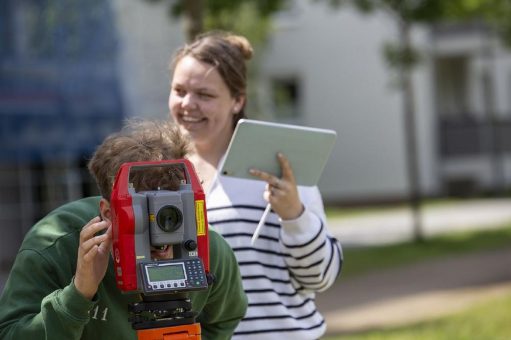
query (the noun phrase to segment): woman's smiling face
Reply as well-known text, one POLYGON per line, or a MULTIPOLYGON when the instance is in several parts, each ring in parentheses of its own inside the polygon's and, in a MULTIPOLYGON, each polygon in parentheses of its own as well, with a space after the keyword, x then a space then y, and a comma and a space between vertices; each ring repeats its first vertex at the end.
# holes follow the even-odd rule
POLYGON ((196 145, 216 143, 224 143, 230 139, 233 129, 233 114, 239 111, 243 102, 243 98, 234 98, 218 71, 215 67, 200 61, 191 56, 185 56, 175 66, 169 98, 169 108, 172 116, 176 123, 189 134, 196 145))

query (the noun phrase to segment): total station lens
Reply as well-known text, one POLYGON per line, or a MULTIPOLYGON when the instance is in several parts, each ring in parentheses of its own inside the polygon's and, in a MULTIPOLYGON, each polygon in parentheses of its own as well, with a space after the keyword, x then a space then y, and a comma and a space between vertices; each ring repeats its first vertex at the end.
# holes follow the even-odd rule
POLYGON ((172 232, 177 230, 182 224, 183 218, 181 211, 177 207, 170 205, 168 205, 161 208, 158 212, 156 218, 157 223, 160 229, 166 232, 172 232))

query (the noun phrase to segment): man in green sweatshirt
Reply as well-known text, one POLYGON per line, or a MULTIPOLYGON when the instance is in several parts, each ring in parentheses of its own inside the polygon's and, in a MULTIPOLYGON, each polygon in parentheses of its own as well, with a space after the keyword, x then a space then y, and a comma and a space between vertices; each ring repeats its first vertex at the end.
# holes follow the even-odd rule
MULTIPOLYGON (((114 177, 122 163, 138 161, 153 161, 184 158, 188 145, 175 126, 169 123, 139 122, 131 124, 118 133, 110 136, 99 146, 89 164, 89 169, 96 180, 102 196, 85 198, 62 206, 47 215, 28 232, 21 246, 0 299, 0 339, 48 339, 55 340, 92 339, 97 340, 136 339, 137 335, 128 319, 128 305, 142 300, 139 294, 123 293, 117 288, 112 257, 110 253, 112 240, 110 198, 114 177)), ((247 305, 236 260, 231 249, 221 236, 210 229, 209 234, 210 258, 210 271, 216 280, 206 290, 191 292, 190 297, 193 311, 198 312, 197 321, 201 326, 203 339, 228 339, 245 313, 247 305)), ((163 183, 160 177, 134 179, 136 190, 151 190, 147 186, 157 183, 162 189, 173 183, 163 183)), ((152 249, 151 253, 154 258, 168 257, 170 252, 167 247, 152 249)))

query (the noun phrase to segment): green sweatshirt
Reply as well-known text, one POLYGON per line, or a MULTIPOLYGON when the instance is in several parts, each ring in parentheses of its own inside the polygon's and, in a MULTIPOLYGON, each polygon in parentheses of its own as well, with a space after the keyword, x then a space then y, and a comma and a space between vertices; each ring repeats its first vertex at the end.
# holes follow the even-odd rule
MULTIPOLYGON (((112 261, 93 301, 89 301, 78 292, 73 283, 77 260, 77 252, 81 228, 99 212, 99 196, 79 200, 65 205, 52 212, 36 224, 27 234, 19 251, 0 299, 0 339, 49 339, 54 340, 91 339, 95 340, 110 339, 137 339, 136 334, 128 320, 128 304, 139 300, 139 294, 123 294, 116 286, 112 261)), ((201 326, 203 339, 229 339, 236 326, 245 313, 247 305, 236 260, 230 247, 221 236, 210 229, 209 235, 210 249, 210 270, 217 280, 207 290, 190 293, 193 309, 199 313, 197 319, 201 326)))

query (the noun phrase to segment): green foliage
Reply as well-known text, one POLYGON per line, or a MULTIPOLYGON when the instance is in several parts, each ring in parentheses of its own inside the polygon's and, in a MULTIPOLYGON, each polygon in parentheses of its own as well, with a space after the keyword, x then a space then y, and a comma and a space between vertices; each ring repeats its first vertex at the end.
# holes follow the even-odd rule
POLYGON ((386 42, 383 48, 383 53, 386 60, 390 67, 394 68, 398 68, 403 65, 405 68, 410 69, 420 61, 420 53, 415 49, 411 46, 403 46, 390 42, 386 42))
POLYGON ((388 7, 401 19, 411 23, 428 23, 435 22, 443 16, 446 0, 383 0, 384 6, 388 7))
MULTIPOLYGON (((253 9, 262 17, 266 17, 281 9, 286 0, 206 0, 204 3, 206 12, 212 16, 220 15, 226 11, 235 13, 242 6, 248 4, 253 5, 253 9)), ((183 14, 184 9, 183 2, 187 0, 180 0, 171 5, 171 14, 177 17, 183 14)), ((160 0, 147 0, 146 1, 156 2, 160 0)))
POLYGON ((257 46, 265 42, 272 28, 270 19, 268 16, 260 15, 255 2, 251 1, 240 2, 240 4, 235 8, 216 9, 214 16, 209 12, 205 19, 204 26, 205 30, 219 29, 229 31, 235 32, 244 36, 255 46, 257 46))
MULTIPOLYGON (((188 40, 192 39, 198 31, 221 30, 231 31, 244 36, 248 38, 251 43, 256 46, 261 45, 267 38, 271 29, 271 15, 285 7, 289 0, 193 0, 194 10, 192 11, 189 6, 185 6, 186 2, 192 0, 180 0, 171 2, 168 9, 171 18, 177 18, 186 15, 194 24, 195 29, 190 31, 185 32, 188 40)), ((156 3, 161 2, 161 0, 144 0, 149 3, 156 3)))
MULTIPOLYGON (((263 17, 267 17, 273 13, 281 9, 283 4, 286 1, 280 0, 211 0, 207 1, 208 5, 208 10, 209 14, 213 16, 221 13, 226 10, 234 12, 242 6, 248 4, 256 11, 259 16, 263 17)), ((239 18, 234 18, 235 20, 239 20, 239 18)))
POLYGON ((328 0, 329 4, 335 8, 348 3, 351 3, 359 10, 363 13, 371 13, 377 10, 383 10, 391 13, 396 17, 409 23, 419 23, 430 24, 448 21, 465 21, 476 20, 483 21, 491 25, 507 44, 511 47, 511 1, 507 0, 350 0, 328 0))
POLYGON ((507 0, 449 0, 451 1, 445 1, 444 7, 445 6, 443 19, 453 21, 482 21, 486 23, 498 33, 504 42, 509 46, 511 46, 511 1, 507 0))
POLYGON ((405 20, 409 22, 431 22, 443 16, 446 8, 445 3, 450 1, 440 0, 350 0, 328 0, 330 6, 337 8, 343 5, 351 4, 361 12, 370 14, 371 13, 378 10, 383 10, 391 13, 402 20, 405 20))

